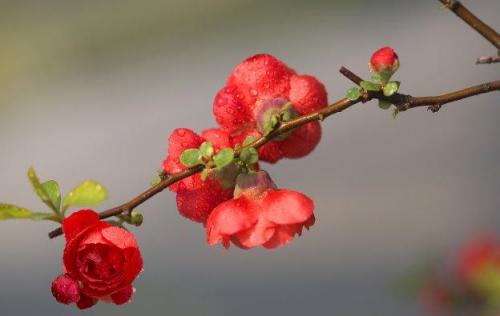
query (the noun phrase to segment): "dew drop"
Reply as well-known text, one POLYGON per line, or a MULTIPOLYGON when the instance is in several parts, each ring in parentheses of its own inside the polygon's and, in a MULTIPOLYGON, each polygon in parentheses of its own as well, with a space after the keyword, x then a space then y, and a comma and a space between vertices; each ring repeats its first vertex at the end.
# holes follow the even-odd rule
POLYGON ((253 96, 257 96, 258 95, 258 91, 255 89, 250 89, 250 94, 253 96))

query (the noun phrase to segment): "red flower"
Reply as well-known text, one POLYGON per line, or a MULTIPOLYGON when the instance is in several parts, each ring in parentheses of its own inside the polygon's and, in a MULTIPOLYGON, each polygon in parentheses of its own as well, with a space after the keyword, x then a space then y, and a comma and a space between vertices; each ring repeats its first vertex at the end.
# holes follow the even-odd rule
POLYGON ((100 220, 98 214, 91 210, 81 210, 73 214, 64 220, 62 226, 66 241, 63 259, 64 275, 58 277, 52 284, 52 291, 55 298, 60 302, 66 304, 75 302, 80 309, 91 307, 100 300, 110 301, 116 304, 122 304, 130 300, 132 293, 132 283, 143 268, 142 258, 136 241, 133 235, 123 228, 116 227, 100 220))
POLYGON ((399 67, 399 61, 398 56, 392 48, 387 46, 379 49, 374 52, 370 60, 369 66, 372 71, 376 73, 385 73, 389 74, 389 78, 399 67))
POLYGON ((222 240, 224 247, 229 248, 229 241, 242 248, 247 249, 262 245, 267 248, 275 248, 287 244, 296 234, 301 235, 303 227, 308 228, 314 224, 315 218, 313 213, 314 202, 302 193, 286 190, 277 190, 275 185, 265 171, 260 171, 253 175, 242 174, 238 177, 235 192, 235 198, 225 202, 216 207, 208 218, 206 226, 208 244, 213 245, 222 240))
MULTIPOLYGON (((249 135, 261 136, 263 131, 258 128, 269 115, 276 111, 287 102, 291 102, 293 112, 297 115, 304 115, 318 110, 327 106, 327 94, 323 85, 314 77, 307 75, 300 75, 273 56, 266 54, 260 54, 248 58, 238 65, 230 75, 225 86, 218 92, 215 98, 213 108, 217 122, 226 130, 231 133, 234 145, 240 143, 249 135), (271 113, 263 113, 262 109, 271 102, 275 107, 271 113)), ((311 152, 319 142, 321 137, 321 128, 318 122, 311 122, 295 130, 284 139, 272 141, 260 148, 260 159, 273 163, 284 157, 291 158, 303 157, 311 152)))
POLYGON ((487 266, 497 266, 500 272, 500 244, 493 235, 489 235, 474 240, 467 244, 461 251, 458 257, 457 264, 457 271, 459 280, 469 285, 472 283, 487 266))
MULTIPOLYGON (((204 223, 209 214, 216 206, 232 197, 232 188, 224 188, 220 181, 214 177, 210 177, 202 181, 200 174, 196 174, 171 185, 169 189, 177 193, 177 206, 180 214, 196 222, 200 222, 204 223)), ((170 174, 189 169, 180 162, 180 156, 186 149, 197 148, 205 141, 210 141, 216 150, 227 147, 231 147, 231 144, 228 133, 219 129, 209 129, 202 132, 201 137, 190 129, 180 128, 173 131, 169 139, 168 150, 168 154, 163 164, 163 170, 170 174)))

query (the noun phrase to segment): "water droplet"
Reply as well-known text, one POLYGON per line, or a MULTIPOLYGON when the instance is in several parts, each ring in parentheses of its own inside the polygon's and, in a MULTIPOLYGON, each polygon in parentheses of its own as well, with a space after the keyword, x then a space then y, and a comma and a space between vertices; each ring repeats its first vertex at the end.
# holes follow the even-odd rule
POLYGON ((252 96, 257 96, 258 95, 258 91, 255 89, 250 89, 250 92, 252 96))
POLYGON ((181 137, 184 137, 186 133, 187 132, 183 129, 180 129, 176 131, 177 135, 181 137))

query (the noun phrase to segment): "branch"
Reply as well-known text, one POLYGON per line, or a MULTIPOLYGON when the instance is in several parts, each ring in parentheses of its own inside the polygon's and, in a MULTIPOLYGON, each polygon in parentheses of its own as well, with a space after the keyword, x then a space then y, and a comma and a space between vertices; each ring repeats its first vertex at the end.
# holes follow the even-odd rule
MULTIPOLYGON (((245 147, 253 147, 257 149, 273 139, 290 131, 298 127, 313 121, 322 121, 326 118, 342 111, 358 103, 368 101, 372 99, 381 99, 386 100, 396 105, 399 110, 407 110, 411 108, 423 106, 441 106, 447 103, 455 101, 472 96, 496 90, 500 90, 500 81, 494 81, 439 96, 423 97, 413 97, 409 95, 396 94, 388 98, 377 92, 365 92, 363 97, 355 101, 344 98, 318 111, 298 117, 290 121, 282 123, 278 128, 268 135, 258 139, 245 147)), ((129 213, 135 208, 169 186, 183 179, 200 172, 204 169, 204 165, 199 165, 188 170, 170 175, 163 175, 161 182, 150 188, 130 201, 118 206, 104 211, 99 214, 101 219, 129 213)), ((363 80, 347 69, 342 67, 340 72, 357 84, 363 80)), ((62 229, 58 228, 49 233, 49 238, 54 238, 62 234, 62 229)), ((240 151, 235 151, 235 157, 239 156, 240 151)))
POLYGON ((477 17, 463 5, 463 4, 456 0, 439 0, 442 4, 452 11, 465 22, 479 33, 486 39, 494 46, 498 49, 500 49, 500 35, 496 31, 481 20, 477 17))
POLYGON ((497 56, 485 57, 481 57, 476 60, 476 64, 488 64, 493 63, 500 62, 500 35, 492 28, 477 17, 470 11, 460 2, 457 0, 439 0, 443 5, 453 12, 471 27, 475 30, 480 34, 494 46, 497 48, 497 56))

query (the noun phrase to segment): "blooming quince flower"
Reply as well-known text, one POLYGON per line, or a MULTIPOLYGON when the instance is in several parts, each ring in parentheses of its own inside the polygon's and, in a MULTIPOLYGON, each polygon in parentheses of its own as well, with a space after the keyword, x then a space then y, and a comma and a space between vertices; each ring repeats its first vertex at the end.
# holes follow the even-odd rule
POLYGON ((81 210, 74 213, 63 221, 62 226, 66 241, 66 245, 63 257, 63 266, 64 274, 56 278, 52 284, 52 292, 56 300, 64 304, 76 303, 80 309, 88 308, 94 305, 100 300, 120 305, 130 301, 133 293, 132 283, 143 268, 143 263, 137 242, 132 234, 123 228, 112 226, 106 222, 100 220, 98 214, 92 210, 81 210))
POLYGON ((221 241, 226 249, 231 241, 236 245, 244 249, 256 247, 261 245, 269 249, 283 246, 293 239, 295 235, 301 235, 303 227, 308 228, 314 224, 315 218, 313 213, 314 202, 302 193, 288 190, 278 190, 266 171, 260 171, 252 175, 240 174, 237 179, 234 195, 234 199, 224 202, 215 208, 207 219, 206 227, 208 244, 213 245, 221 241))
MULTIPOLYGON (((208 177, 204 182, 199 174, 195 174, 180 181, 170 186, 169 189, 177 193, 177 206, 180 214, 196 222, 200 222, 204 223, 209 214, 218 204, 232 198, 233 188, 225 188, 219 180, 214 177, 208 177)), ((189 169, 180 162, 180 156, 186 149, 197 148, 205 141, 210 141, 213 145, 215 150, 231 146, 229 135, 226 131, 219 129, 210 129, 203 131, 200 136, 188 128, 180 128, 173 131, 169 139, 168 150, 168 154, 163 163, 163 170, 170 174, 189 169)))
MULTIPOLYGON (((233 139, 233 145, 241 144, 248 135, 262 136, 264 132, 261 127, 267 123, 267 119, 274 115, 285 105, 291 105, 290 114, 303 115, 319 110, 327 106, 327 94, 323 84, 313 77, 308 75, 300 75, 276 58, 268 54, 258 54, 247 59, 237 65, 229 77, 226 84, 216 95, 213 106, 213 110, 218 124, 224 129, 230 132, 233 139)), ((274 163, 283 158, 300 158, 310 153, 320 141, 321 135, 321 125, 317 122, 311 122, 296 129, 284 138, 272 141, 261 147, 259 151, 260 160, 274 163)))

